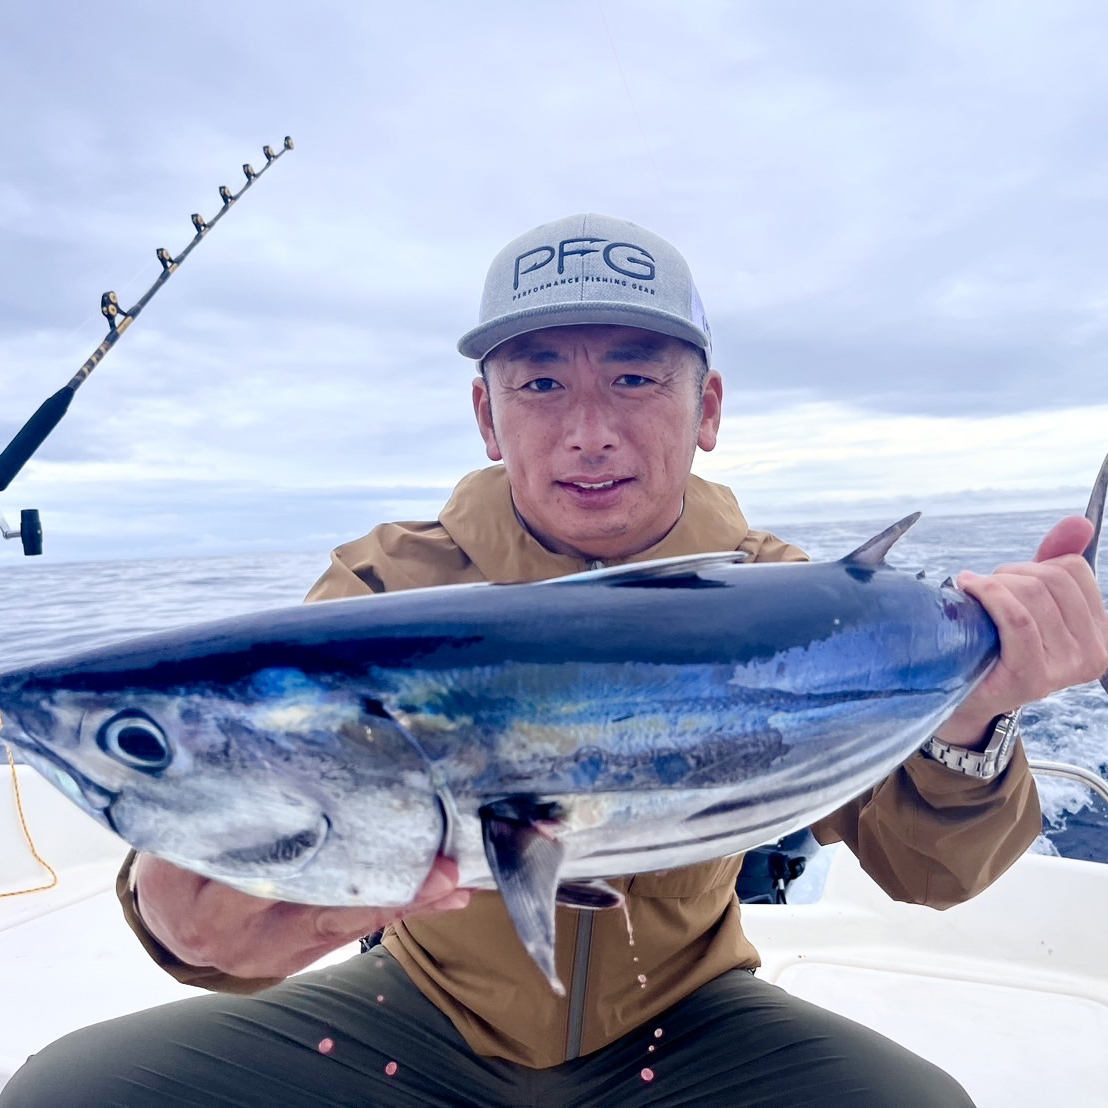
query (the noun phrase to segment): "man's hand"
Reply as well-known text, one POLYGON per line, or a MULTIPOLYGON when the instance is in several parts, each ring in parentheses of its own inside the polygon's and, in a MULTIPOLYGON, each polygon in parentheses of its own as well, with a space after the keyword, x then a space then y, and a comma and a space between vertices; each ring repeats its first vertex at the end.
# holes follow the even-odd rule
POLYGON ((334 950, 380 928, 404 915, 465 907, 470 892, 457 888, 458 870, 453 860, 438 858, 417 897, 411 905, 390 908, 356 907, 318 907, 257 898, 183 869, 150 854, 141 853, 136 857, 134 876, 137 904, 142 920, 157 940, 179 959, 193 966, 209 966, 241 978, 287 977, 334 950))
POLYGON ((1093 525, 1082 517, 1068 517, 1055 526, 1042 541, 1033 562, 1002 566, 988 576, 965 571, 958 576, 957 585, 982 604, 999 629, 1001 655, 994 668, 936 733, 945 741, 960 746, 984 746, 988 724, 998 715, 1067 687, 1098 679, 1108 670, 1108 618, 1098 585, 1082 554, 1092 537, 1093 525))

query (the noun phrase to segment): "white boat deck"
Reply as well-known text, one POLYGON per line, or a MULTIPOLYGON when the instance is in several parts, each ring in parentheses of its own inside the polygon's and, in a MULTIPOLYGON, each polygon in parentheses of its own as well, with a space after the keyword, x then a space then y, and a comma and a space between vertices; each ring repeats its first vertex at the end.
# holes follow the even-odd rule
POLYGON ((892 902, 862 871, 846 849, 836 851, 820 900, 812 904, 744 908, 745 928, 764 958, 761 976, 797 995, 876 1029, 957 1076, 980 1108, 1057 1105, 1073 1108, 1100 1108, 1107 1103, 1104 1050, 1108 1043, 1108 956, 1104 944, 1104 921, 1108 916, 1108 865, 1026 854, 1008 873, 975 899, 944 912, 892 902))
MULTIPOLYGON (((955 1074, 982 1108, 1053 1104, 1082 1108, 1106 1104, 1104 1053, 1108 1038, 1108 957, 1102 935, 1108 912, 1108 866, 1034 855, 1026 856, 994 886, 970 902, 943 913, 891 902, 859 869, 847 850, 835 851, 821 896, 817 903, 744 908, 745 926, 765 958, 761 976, 806 999, 870 1025, 955 1074)), ((28 824, 41 855, 59 870, 60 884, 53 890, 0 899, 0 1087, 31 1052, 77 1027, 197 993, 167 977, 150 962, 123 922, 112 888, 124 847, 24 766, 18 774, 28 824)), ((10 780, 0 775, 0 893, 30 887, 49 879, 29 854, 16 814, 10 780)))

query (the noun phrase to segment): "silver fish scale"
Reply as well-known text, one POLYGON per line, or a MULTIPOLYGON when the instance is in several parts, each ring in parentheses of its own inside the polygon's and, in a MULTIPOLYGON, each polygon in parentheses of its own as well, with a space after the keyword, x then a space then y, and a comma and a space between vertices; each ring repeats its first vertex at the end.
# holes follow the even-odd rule
MULTIPOLYGON (((406 903, 416 894, 440 849, 457 858, 463 885, 499 888, 524 943, 553 982, 554 901, 558 882, 666 869, 748 849, 820 818, 882 779, 915 751, 993 665, 998 649, 996 629, 982 608, 964 593, 890 569, 883 556, 912 521, 909 516, 837 563, 734 565, 734 554, 635 566, 538 585, 441 587, 282 610, 152 636, 0 675, 1 735, 89 813, 132 843, 253 893, 309 903, 406 903), (551 864, 534 865, 533 848, 551 864)), ((1107 458, 1090 501, 1089 518, 1099 524, 1108 483, 1107 458)))

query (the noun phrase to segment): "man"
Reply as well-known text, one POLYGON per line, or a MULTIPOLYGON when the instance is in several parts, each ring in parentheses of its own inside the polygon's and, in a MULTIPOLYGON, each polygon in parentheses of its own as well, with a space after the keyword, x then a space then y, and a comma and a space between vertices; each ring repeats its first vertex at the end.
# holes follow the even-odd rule
MULTIPOLYGON (((118 885, 128 919, 149 952, 176 977, 219 992, 79 1032, 42 1052, 10 1084, 4 1104, 611 1104, 952 1105, 969 1103, 959 1086, 935 1068, 866 1029, 790 997, 753 976, 758 956, 743 935, 733 887, 740 862, 730 859, 616 881, 627 892, 628 913, 559 911, 557 963, 569 995, 556 997, 521 947, 496 893, 457 890, 454 863, 440 858, 416 902, 405 909, 319 908, 258 900, 148 856, 129 858, 118 885), (388 922, 383 945, 334 967, 289 977, 318 958, 388 922)), ((594 566, 721 549, 744 549, 755 561, 800 560, 801 551, 747 525, 729 490, 689 475, 695 450, 714 448, 723 393, 700 300, 682 257, 659 237, 624 221, 589 214, 543 225, 507 246, 490 267, 479 323, 458 345, 481 366, 471 392, 478 425, 493 467, 464 478, 437 522, 384 525, 338 550, 308 599, 467 581, 544 579, 594 566)), ((1004 765, 977 765, 1000 720, 1022 703, 1108 670, 1108 619, 1088 565, 1078 556, 1092 532, 1086 520, 1068 519, 1046 536, 1035 561, 959 582, 987 608, 1001 631, 1001 660, 941 728, 936 745, 814 828, 822 841, 846 840, 871 875, 895 897, 944 907, 975 894, 1014 861, 1039 831, 1041 814, 1021 746, 1004 765)), ((952 1014, 951 1035, 973 1038, 952 1014)))

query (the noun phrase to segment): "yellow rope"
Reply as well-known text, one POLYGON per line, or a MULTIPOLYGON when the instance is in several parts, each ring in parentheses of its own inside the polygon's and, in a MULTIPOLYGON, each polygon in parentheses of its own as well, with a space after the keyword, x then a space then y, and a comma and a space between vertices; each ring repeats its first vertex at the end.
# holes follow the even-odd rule
POLYGON ((58 885, 58 877, 56 872, 38 853, 27 825, 23 809, 14 759, 10 746, 5 744, 8 759, 11 770, 16 806, 22 828, 32 855, 37 862, 50 873, 52 881, 48 884, 28 889, 5 892, 0 892, 0 897, 7 897, 48 890, 58 885))

